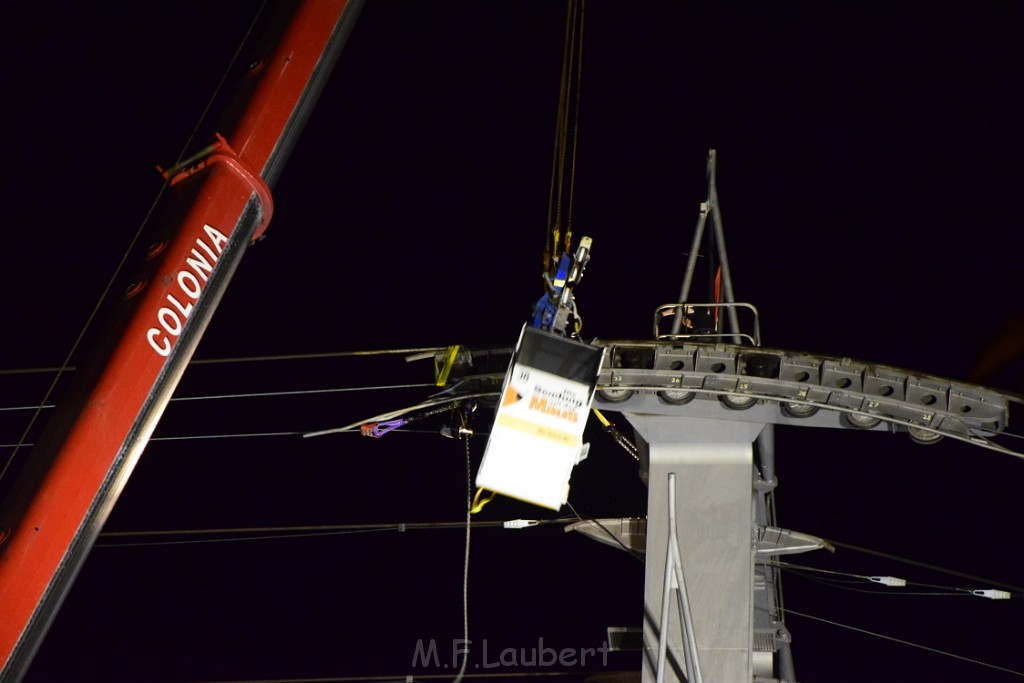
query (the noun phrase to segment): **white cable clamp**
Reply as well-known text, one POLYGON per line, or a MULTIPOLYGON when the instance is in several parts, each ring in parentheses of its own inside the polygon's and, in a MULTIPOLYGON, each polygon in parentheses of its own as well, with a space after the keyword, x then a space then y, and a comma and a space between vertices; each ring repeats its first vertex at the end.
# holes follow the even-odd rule
POLYGON ((507 529, 521 529, 538 525, 538 520, 515 519, 506 521, 503 523, 503 527, 507 529))
POLYGON ((888 586, 906 586, 906 580, 901 578, 890 576, 870 576, 869 579, 873 582, 888 586))
POLYGON ((984 590, 972 590, 971 593, 976 596, 983 597, 994 600, 1009 600, 1011 597, 1011 593, 1007 591, 992 589, 986 589, 984 590))

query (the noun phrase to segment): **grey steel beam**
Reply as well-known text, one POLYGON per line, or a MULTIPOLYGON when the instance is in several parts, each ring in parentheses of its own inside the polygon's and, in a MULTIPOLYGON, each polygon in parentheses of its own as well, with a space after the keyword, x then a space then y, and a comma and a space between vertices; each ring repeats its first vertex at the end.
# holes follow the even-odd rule
POLYGON ((688 626, 698 656, 703 681, 752 681, 754 548, 752 539, 753 509, 751 486, 753 442, 764 425, 746 422, 715 421, 667 416, 626 414, 638 434, 640 446, 649 459, 649 486, 645 589, 644 661, 643 681, 653 683, 658 675, 657 654, 659 639, 664 639, 666 663, 662 670, 665 682, 682 682, 688 661, 684 627, 688 626), (664 621, 654 615, 662 615, 667 562, 671 553, 669 475, 675 476, 675 504, 671 511, 677 521, 677 540, 693 623, 685 625, 679 611, 669 610, 664 621))

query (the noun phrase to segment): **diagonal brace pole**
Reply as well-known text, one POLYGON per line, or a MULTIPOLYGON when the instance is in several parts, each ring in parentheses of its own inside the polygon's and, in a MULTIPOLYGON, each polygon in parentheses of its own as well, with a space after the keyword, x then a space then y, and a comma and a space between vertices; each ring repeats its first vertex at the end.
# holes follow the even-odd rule
POLYGON ((693 621, 681 562, 676 525, 675 486, 675 473, 668 473, 669 496, 668 518, 668 551, 666 555, 658 649, 656 683, 663 683, 667 651, 668 634, 670 623, 668 618, 670 597, 670 592, 675 592, 677 598, 682 635, 686 651, 685 661, 687 681, 691 683, 702 683, 702 679, 695 637, 693 631, 693 621))

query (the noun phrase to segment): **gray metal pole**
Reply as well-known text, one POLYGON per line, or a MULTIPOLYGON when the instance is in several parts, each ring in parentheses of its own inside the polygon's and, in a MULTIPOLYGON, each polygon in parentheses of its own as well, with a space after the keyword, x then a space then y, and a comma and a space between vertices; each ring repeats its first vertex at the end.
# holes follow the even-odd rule
MULTIPOLYGON (((700 212, 690 250, 678 301, 681 305, 686 303, 694 275, 701 242, 709 209, 707 202, 702 202, 700 212)), ((673 321, 672 334, 679 334, 682 321, 682 310, 680 310, 673 321)))
POLYGON ((693 627, 694 623, 692 616, 679 548, 676 522, 675 487, 675 473, 669 473, 668 477, 669 493, 669 552, 675 575, 677 597, 679 602, 680 622, 684 630, 683 636, 687 654, 686 659, 687 680, 691 683, 703 683, 695 635, 693 627))
POLYGON ((760 464, 762 478, 767 485, 776 486, 775 471, 774 425, 775 424, 768 423, 757 437, 756 442, 758 453, 758 460, 760 464))
MULTIPOLYGON (((711 207, 721 271, 722 286, 725 302, 730 303, 735 303, 735 299, 727 253, 722 218, 718 200, 716 179, 717 169, 717 152, 713 148, 709 153, 708 165, 709 183, 709 200, 711 207)), ((727 308, 731 333, 739 334, 740 330, 737 313, 734 307, 727 308)))
POLYGON ((779 626, 779 637, 777 637, 779 661, 779 672, 780 680, 786 683, 795 683, 796 679, 791 647, 791 633, 783 626, 779 626))

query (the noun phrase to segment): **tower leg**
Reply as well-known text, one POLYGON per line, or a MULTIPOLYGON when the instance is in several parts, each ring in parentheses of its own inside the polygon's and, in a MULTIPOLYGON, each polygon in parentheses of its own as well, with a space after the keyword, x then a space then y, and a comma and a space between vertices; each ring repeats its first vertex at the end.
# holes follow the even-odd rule
POLYGON ((663 680, 670 683, 684 681, 687 667, 685 628, 690 627, 704 681, 752 681, 753 611, 753 499, 752 492, 753 442, 762 428, 762 424, 647 415, 628 415, 649 456, 649 493, 645 593, 643 682, 652 683, 657 679, 659 639, 663 638, 666 653, 663 680), (666 562, 671 551, 668 476, 675 479, 675 517, 680 558, 693 624, 683 625, 679 610, 667 610, 666 623, 662 622, 664 590, 674 590, 673 580, 666 586, 666 562))

